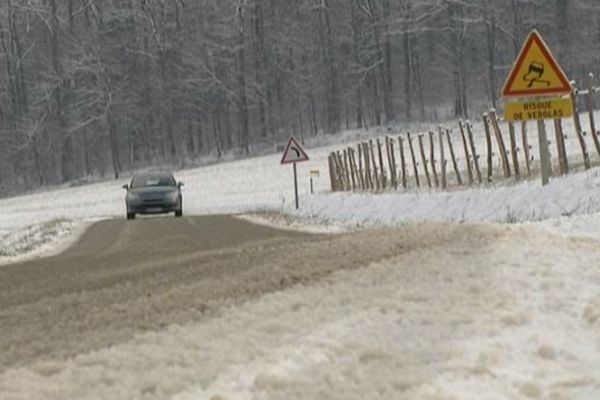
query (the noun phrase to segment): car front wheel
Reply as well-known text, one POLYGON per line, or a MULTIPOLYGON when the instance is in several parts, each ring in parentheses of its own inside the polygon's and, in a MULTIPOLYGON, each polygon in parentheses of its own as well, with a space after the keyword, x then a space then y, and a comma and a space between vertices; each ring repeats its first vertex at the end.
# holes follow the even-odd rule
POLYGON ((135 213, 129 213, 128 211, 127 215, 127 219, 130 220, 136 219, 135 218, 135 213))
POLYGON ((179 206, 177 210, 175 212, 175 217, 182 217, 182 200, 180 197, 179 202, 179 206))

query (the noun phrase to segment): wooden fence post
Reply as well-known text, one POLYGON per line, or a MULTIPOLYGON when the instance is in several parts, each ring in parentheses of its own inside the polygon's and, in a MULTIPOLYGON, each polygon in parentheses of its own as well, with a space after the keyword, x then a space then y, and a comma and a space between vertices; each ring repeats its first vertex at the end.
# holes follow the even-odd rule
POLYGON ((398 144, 400 153, 401 163, 402 185, 405 190, 407 187, 407 172, 405 159, 404 148, 404 143, 403 138, 399 136, 398 139, 398 144))
POLYGON ((450 134, 450 130, 446 128, 446 136, 450 153, 453 165, 454 170, 457 178, 457 182, 459 186, 462 186, 462 179, 456 159, 451 139, 450 134))
POLYGON ((364 170, 362 158, 362 150, 360 142, 357 147, 358 157, 358 165, 359 179, 362 191, 366 189, 365 185, 364 174, 364 170))
POLYGON ((368 150, 368 144, 365 142, 366 143, 362 143, 363 153, 365 165, 365 180, 366 178, 367 187, 370 191, 374 189, 374 183, 372 178, 370 154, 368 150))
POLYGON ((527 136, 527 121, 523 120, 521 124, 522 146, 523 146, 525 163, 527 171, 527 175, 529 176, 531 175, 530 156, 529 146, 527 136))
POLYGON ((591 165, 591 162, 583 134, 581 122, 578 108, 578 104, 576 94, 574 89, 571 94, 571 100, 573 105, 574 115, 574 124, 577 136, 582 152, 584 163, 585 169, 590 169, 591 165))
POLYGON ((361 142, 358 144, 359 156, 359 168, 361 171, 361 177, 363 190, 367 190, 368 188, 368 182, 365 167, 365 162, 364 147, 361 142))
POLYGON ((393 171, 391 168, 391 162, 389 150, 389 140, 388 136, 385 136, 384 141, 386 158, 387 158, 387 166, 389 173, 389 187, 393 187, 393 171))
POLYGON ((470 157, 468 148, 469 148, 462 120, 459 120, 459 127, 461 134, 463 145, 465 155, 465 159, 467 168, 468 176, 468 185, 472 185, 474 181, 473 178, 473 173, 471 165, 470 157))
POLYGON ((395 157, 394 148, 394 140, 386 136, 386 147, 388 162, 390 170, 390 186, 396 189, 398 188, 397 171, 396 161, 395 157))
POLYGON ((343 190, 346 191, 350 189, 350 184, 349 184, 347 171, 344 164, 342 154, 338 150, 336 154, 338 162, 341 175, 341 179, 343 183, 343 190))
POLYGON ((437 171, 435 164, 436 164, 435 158, 434 145, 434 133, 431 131, 429 131, 430 154, 430 163, 435 185, 438 188, 440 184, 437 171))
POLYGON ((379 163, 381 176, 380 180, 381 184, 381 189, 385 189, 387 186, 387 178, 384 165, 382 153, 382 147, 379 138, 376 139, 376 140, 378 151, 379 163))
POLYGON ((342 173, 341 166, 339 163, 337 152, 332 154, 335 167, 337 184, 337 190, 339 191, 343 191, 344 189, 344 183, 342 173))
POLYGON ((349 167, 347 151, 343 148, 340 152, 341 160, 343 166, 345 179, 347 186, 347 190, 352 190, 350 178, 349 167))
POLYGON ((362 190, 362 178, 361 173, 358 167, 358 165, 356 159, 356 150, 353 149, 355 148, 351 148, 352 160, 353 165, 356 172, 357 188, 362 190))
POLYGON ((348 162, 352 184, 352 189, 354 192, 357 188, 357 183, 355 164, 353 163, 353 159, 352 148, 348 148, 347 150, 348 158, 348 162))
POLYGON ((498 145, 499 150, 503 169, 505 178, 510 178, 511 172, 506 150, 499 124, 497 115, 494 109, 489 114, 492 125, 498 145))
POLYGON ((353 173, 351 164, 349 160, 349 155, 347 149, 343 149, 344 158, 344 162, 346 177, 346 179, 348 183, 349 189, 354 190, 355 190, 355 181, 353 173))
POLYGON ((341 188, 344 192, 345 191, 349 190, 349 186, 350 186, 346 178, 347 178, 346 170, 343 162, 343 158, 339 150, 336 154, 336 158, 338 162, 338 169, 340 176, 340 182, 342 183, 341 188))
POLYGON ((559 169, 561 175, 568 174, 569 170, 568 161, 565 144, 563 131, 562 127, 562 123, 561 119, 554 119, 554 126, 555 134, 557 145, 557 149, 559 161, 559 169))
POLYGON ((432 188, 432 184, 427 164, 427 160, 425 154, 423 142, 423 135, 419 133, 418 137, 419 147, 423 165, 423 169, 424 169, 428 184, 429 187, 432 188))
POLYGON ((377 165, 377 163, 374 151, 374 145, 372 140, 369 140, 369 151, 373 170, 373 174, 375 178, 376 190, 380 190, 381 188, 381 183, 377 165))
POLYGON ((600 140, 599 140, 595 125, 593 99, 594 90, 593 85, 593 80, 594 76, 593 73, 589 73, 589 78, 588 93, 586 97, 590 124, 590 133, 592 136, 595 147, 599 156, 600 156, 600 140))
POLYGON ((512 159, 515 178, 518 182, 520 179, 520 173, 517 150, 517 145, 515 132, 514 123, 509 121, 509 131, 511 150, 512 159))
POLYGON ((474 141, 472 125, 469 120, 468 122, 467 120, 466 125, 467 131, 471 149, 471 154, 475 168, 475 170, 477 175, 478 183, 481 184, 482 182, 482 177, 479 165, 478 155, 476 150, 476 146, 474 141))
POLYGON ((356 175, 356 181, 357 189, 363 190, 362 189, 362 185, 361 181, 362 179, 361 175, 356 158, 356 150, 352 147, 350 147, 349 150, 352 156, 351 158, 352 162, 356 175))
POLYGON ((413 163, 413 167, 415 176, 416 183, 418 188, 420 188, 420 183, 418 170, 417 165, 417 163, 411 137, 409 132, 407 133, 407 137, 409 144, 409 146, 413 163))
POLYGON ((347 149, 349 169, 352 182, 352 188, 355 192, 358 188, 358 180, 356 172, 355 163, 353 163, 353 153, 352 155, 353 149, 349 146, 347 149))
POLYGON ((491 136, 490 127, 490 122, 487 113, 484 113, 482 117, 485 133, 486 138, 487 158, 487 181, 489 184, 492 180, 493 172, 493 163, 492 159, 493 153, 491 136))
POLYGON ((333 184, 332 184, 334 192, 335 191, 339 191, 339 183, 338 176, 337 165, 334 153, 332 152, 330 155, 330 159, 331 165, 330 174, 332 174, 333 175, 332 180, 333 184))
POLYGON ((332 156, 331 153, 328 157, 329 172, 331 188, 331 191, 334 192, 338 189, 337 188, 334 176, 335 172, 334 173, 334 168, 332 160, 332 156))
POLYGON ((344 148, 345 156, 346 158, 347 156, 347 160, 349 175, 351 186, 353 191, 356 190, 356 185, 355 172, 352 163, 352 159, 351 150, 350 148, 346 148, 345 150, 344 148))
POLYGON ((441 185, 442 189, 446 189, 447 187, 446 170, 446 164, 444 147, 443 140, 443 130, 441 126, 439 126, 439 145, 440 149, 441 181, 441 185))
POLYGON ((339 163, 338 156, 336 152, 333 152, 332 155, 333 162, 335 167, 335 173, 337 185, 337 190, 339 191, 343 191, 344 189, 344 183, 343 181, 341 167, 339 163))

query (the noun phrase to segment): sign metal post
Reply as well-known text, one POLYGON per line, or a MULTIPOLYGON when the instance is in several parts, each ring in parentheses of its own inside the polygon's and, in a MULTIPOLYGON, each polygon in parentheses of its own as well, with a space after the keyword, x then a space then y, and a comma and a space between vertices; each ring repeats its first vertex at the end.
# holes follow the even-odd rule
POLYGON ((297 211, 299 208, 299 201, 298 190, 297 171, 297 164, 295 161, 293 164, 294 179, 295 197, 295 207, 297 211))
POLYGON ((298 180, 297 177, 297 163, 300 162, 308 161, 309 157, 294 137, 290 137, 281 160, 281 164, 293 164, 294 181, 295 199, 295 206, 296 210, 299 209, 298 180))

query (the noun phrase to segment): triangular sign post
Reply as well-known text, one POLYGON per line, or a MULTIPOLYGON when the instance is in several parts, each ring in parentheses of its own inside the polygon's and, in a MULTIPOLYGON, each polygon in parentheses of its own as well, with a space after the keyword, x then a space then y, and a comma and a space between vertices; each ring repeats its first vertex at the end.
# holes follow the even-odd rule
POLYGON ((297 210, 299 208, 298 185, 297 174, 297 170, 296 163, 301 162, 308 161, 309 157, 294 137, 290 137, 281 160, 281 164, 293 164, 294 179, 295 197, 295 205, 297 210))
POLYGON ((550 96, 562 95, 571 93, 572 86, 566 75, 552 54, 549 48, 537 30, 533 30, 528 37, 503 87, 502 96, 506 98, 511 97, 550 96))
MULTIPOLYGON (((502 92, 503 98, 543 97, 554 97, 572 93, 573 89, 571 83, 551 52, 549 48, 537 30, 533 30, 528 37, 516 60, 504 85, 502 92)), ((542 185, 546 185, 552 173, 551 162, 543 112, 535 114, 537 120, 541 170, 542 174, 542 185)), ((538 103, 541 107, 553 108, 556 104, 547 99, 538 103)))

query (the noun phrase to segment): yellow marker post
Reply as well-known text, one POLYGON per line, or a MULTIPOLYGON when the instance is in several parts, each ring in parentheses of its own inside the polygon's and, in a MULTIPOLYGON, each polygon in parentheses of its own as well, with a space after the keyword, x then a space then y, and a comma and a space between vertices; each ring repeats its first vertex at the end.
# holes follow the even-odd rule
POLYGON ((316 169, 312 169, 314 170, 310 170, 310 191, 311 195, 314 194, 313 178, 318 178, 320 175, 320 170, 316 169))

